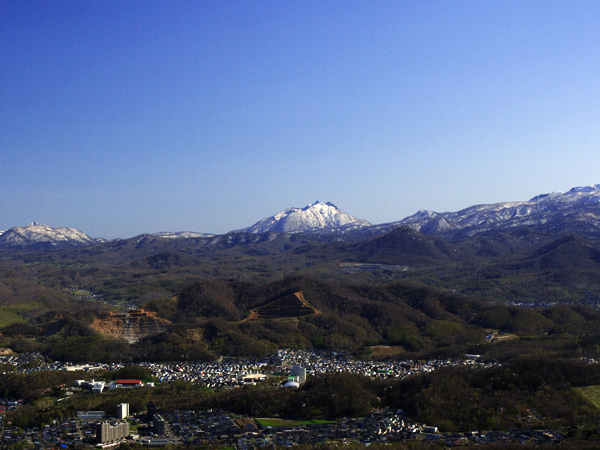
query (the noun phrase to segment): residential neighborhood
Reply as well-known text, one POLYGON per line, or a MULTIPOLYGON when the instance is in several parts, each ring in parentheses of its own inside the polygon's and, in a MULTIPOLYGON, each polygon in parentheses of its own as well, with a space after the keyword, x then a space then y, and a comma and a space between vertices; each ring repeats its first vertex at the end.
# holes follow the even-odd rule
MULTIPOLYGON (((435 424, 419 424, 404 415, 402 410, 378 410, 363 418, 341 418, 334 421, 297 422, 236 416, 226 411, 217 410, 195 411, 158 411, 154 415, 154 406, 149 404, 148 413, 129 415, 128 404, 123 404, 115 411, 79 411, 77 416, 42 426, 22 429, 3 422, 3 413, 20 407, 22 399, 0 399, 1 440, 3 445, 9 445, 22 441, 29 442, 35 449, 89 445, 109 448, 123 441, 136 442, 146 446, 158 446, 184 444, 198 445, 204 442, 217 442, 243 450, 269 445, 289 447, 301 444, 315 444, 325 442, 360 442, 364 444, 412 439, 446 442, 450 445, 465 445, 486 442, 560 442, 563 436, 553 430, 529 431, 517 430, 462 433, 439 433, 435 424)), ((478 361, 478 355, 468 355, 459 360, 405 361, 358 361, 346 352, 326 352, 288 349, 278 351, 267 357, 245 358, 229 358, 213 363, 187 363, 167 364, 145 363, 140 364, 149 369, 157 383, 168 383, 181 380, 219 389, 228 389, 262 382, 273 383, 273 375, 285 380, 286 373, 299 386, 308 374, 345 372, 380 378, 399 378, 452 365, 489 367, 478 361)), ((38 354, 26 354, 18 356, 0 356, 0 363, 8 364, 23 373, 45 370, 77 370, 87 374, 103 370, 122 368, 123 364, 98 364, 81 366, 45 360, 38 354)), ((108 383, 94 380, 77 380, 74 385, 63 389, 82 389, 99 394, 116 389, 129 389, 152 388, 154 383, 123 379, 108 383)))

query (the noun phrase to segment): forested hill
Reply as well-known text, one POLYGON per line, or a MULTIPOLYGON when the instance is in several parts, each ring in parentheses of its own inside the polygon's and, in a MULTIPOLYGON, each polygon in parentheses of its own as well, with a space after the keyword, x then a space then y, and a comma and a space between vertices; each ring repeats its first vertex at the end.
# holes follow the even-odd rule
POLYGON ((202 281, 191 284, 172 297, 147 302, 143 308, 170 325, 166 330, 143 338, 132 344, 116 337, 120 333, 92 326, 102 314, 88 307, 77 311, 44 314, 26 325, 10 325, 0 329, 2 345, 17 350, 38 350, 58 360, 112 360, 117 354, 122 361, 133 360, 213 359, 220 355, 265 355, 279 348, 313 348, 344 349, 362 357, 382 357, 391 356, 411 359, 458 356, 468 353, 487 355, 492 358, 508 358, 532 346, 556 354, 568 353, 576 349, 579 354, 593 354, 600 339, 600 313, 584 306, 562 306, 535 309, 487 303, 454 293, 403 282, 396 282, 379 286, 324 281, 302 275, 271 282, 202 281), (488 335, 495 334, 499 338, 491 342, 488 335))

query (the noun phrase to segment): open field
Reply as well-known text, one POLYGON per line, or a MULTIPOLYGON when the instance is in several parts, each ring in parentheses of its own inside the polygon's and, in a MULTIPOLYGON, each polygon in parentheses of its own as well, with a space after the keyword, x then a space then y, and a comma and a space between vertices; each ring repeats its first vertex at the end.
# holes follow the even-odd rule
POLYGON ((295 420, 272 418, 258 418, 254 420, 259 424, 264 427, 285 427, 294 426, 311 425, 318 424, 335 423, 334 421, 322 420, 318 419, 306 420, 295 420))
POLYGON ((14 323, 26 322, 28 316, 38 308, 40 308, 44 305, 38 302, 32 301, 33 302, 12 305, 8 305, 0 307, 0 328, 14 323))
POLYGON ((406 354, 406 350, 401 346, 379 345, 373 346, 365 347, 365 358, 370 359, 380 359, 388 357, 393 357, 398 355, 402 355, 406 354))
POLYGON ((600 385, 594 385, 593 386, 589 386, 579 387, 575 389, 580 393, 597 408, 600 408, 600 385))

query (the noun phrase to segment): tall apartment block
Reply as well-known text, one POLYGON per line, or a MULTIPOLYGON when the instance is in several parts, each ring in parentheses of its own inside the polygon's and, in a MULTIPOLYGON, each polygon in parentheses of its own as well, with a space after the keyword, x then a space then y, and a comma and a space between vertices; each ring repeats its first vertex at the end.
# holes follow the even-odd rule
POLYGON ((102 422, 97 425, 97 430, 96 435, 98 443, 105 443, 120 440, 129 436, 129 424, 125 422, 113 424, 106 422, 102 422))
POLYGON ((118 405, 117 410, 117 418, 121 420, 122 420, 129 416, 129 404, 127 403, 122 403, 118 405))
POLYGON ((299 365, 295 365, 291 367, 290 373, 290 377, 298 377, 297 383, 298 382, 301 386, 306 380, 306 368, 299 365))

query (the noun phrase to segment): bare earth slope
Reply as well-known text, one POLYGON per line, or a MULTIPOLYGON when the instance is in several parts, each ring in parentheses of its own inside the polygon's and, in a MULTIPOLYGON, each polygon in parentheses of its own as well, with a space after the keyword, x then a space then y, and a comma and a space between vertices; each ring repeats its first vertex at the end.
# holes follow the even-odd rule
POLYGON ((251 313, 247 319, 271 319, 287 317, 299 317, 314 314, 319 314, 319 311, 313 307, 306 301, 302 292, 298 292, 284 297, 252 310, 251 313))
POLYGON ((100 333, 123 339, 130 343, 135 342, 144 337, 162 332, 166 330, 171 325, 170 321, 160 318, 156 313, 140 309, 136 309, 122 314, 117 314, 109 312, 95 320, 89 327, 100 333))

